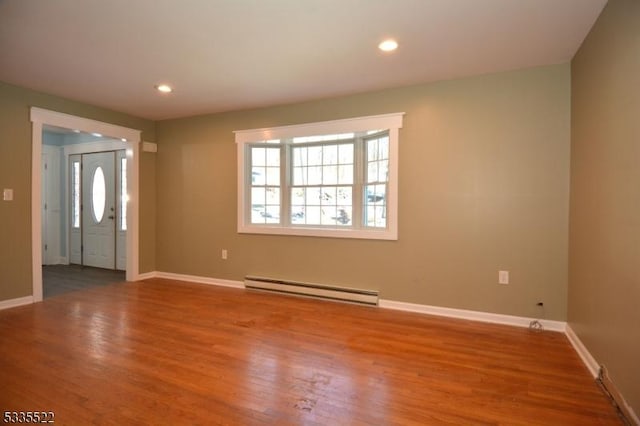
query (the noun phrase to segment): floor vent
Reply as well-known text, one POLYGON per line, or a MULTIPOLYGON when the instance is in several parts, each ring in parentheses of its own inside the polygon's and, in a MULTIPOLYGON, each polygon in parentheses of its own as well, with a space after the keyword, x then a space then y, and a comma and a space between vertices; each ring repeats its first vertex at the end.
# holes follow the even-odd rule
POLYGON ((323 299, 350 302, 374 306, 378 304, 378 292, 374 291, 340 287, 290 281, 252 276, 246 276, 244 282, 246 288, 289 294, 305 296, 323 299))

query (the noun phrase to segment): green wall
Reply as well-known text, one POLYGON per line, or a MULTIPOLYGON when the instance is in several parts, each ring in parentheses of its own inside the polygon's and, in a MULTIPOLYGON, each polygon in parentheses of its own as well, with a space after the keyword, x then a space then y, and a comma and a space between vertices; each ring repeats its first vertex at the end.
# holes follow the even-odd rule
POLYGON ((568 298, 568 322, 595 359, 606 367, 615 383, 636 413, 640 413, 640 288, 640 112, 640 2, 633 0, 610 0, 571 63, 572 89, 572 105, 570 251, 568 298))
MULTIPOLYGON (((14 188, 14 201, 0 201, 0 301, 32 295, 31 250, 31 160, 32 134, 29 108, 33 106, 141 130, 143 140, 155 141, 155 122, 57 97, 36 92, 0 82, 0 188, 14 188)), ((140 233, 140 272, 155 270, 155 154, 142 153, 140 165, 141 222, 140 233)))
POLYGON ((291 105, 157 122, 157 267, 160 271, 236 280, 248 274, 379 290, 383 299, 558 320, 566 320, 570 119, 570 65, 565 64, 382 91, 291 105), (400 136, 399 185, 399 241, 381 241, 236 234, 237 162, 233 131, 387 113, 406 112, 400 136), (511 285, 496 284, 499 269, 511 271, 511 285), (221 249, 229 250, 229 260, 221 260, 221 249), (535 306, 538 301, 546 303, 543 311, 535 306))

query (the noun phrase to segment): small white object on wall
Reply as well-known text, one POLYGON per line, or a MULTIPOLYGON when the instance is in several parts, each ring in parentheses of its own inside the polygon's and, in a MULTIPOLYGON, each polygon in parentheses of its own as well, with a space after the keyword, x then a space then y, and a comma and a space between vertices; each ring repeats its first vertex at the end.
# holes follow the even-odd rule
POLYGON ((156 143, 148 142, 142 142, 142 148, 143 152, 149 152, 156 153, 157 151, 157 145, 156 143))
POLYGON ((13 189, 4 189, 3 192, 3 200, 6 201, 13 201, 13 189))

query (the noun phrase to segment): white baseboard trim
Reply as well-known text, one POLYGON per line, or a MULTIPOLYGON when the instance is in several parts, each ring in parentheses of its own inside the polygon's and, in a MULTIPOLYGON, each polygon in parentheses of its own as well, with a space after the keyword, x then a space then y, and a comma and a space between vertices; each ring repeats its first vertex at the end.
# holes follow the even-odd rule
POLYGON ((572 329, 568 323, 566 327, 565 333, 568 339, 579 356, 594 378, 597 378, 599 374, 600 366, 587 349, 572 329))
POLYGON ((0 302, 0 310, 26 305, 34 303, 34 301, 33 296, 26 296, 24 297, 18 298, 1 301, 0 302))
POLYGON ((150 273, 140 274, 139 277, 146 277, 139 279, 156 278, 161 278, 187 282, 219 286, 244 289, 245 287, 243 281, 238 281, 214 278, 197 276, 180 274, 159 271, 155 271, 150 273))
POLYGON ((139 273, 137 279, 136 277, 136 281, 144 280, 154 278, 157 276, 157 272, 155 271, 151 271, 153 272, 139 273))
MULTIPOLYGON (((492 323, 524 327, 529 327, 530 322, 536 318, 523 317, 483 312, 434 306, 380 299, 379 306, 383 308, 412 312, 441 316, 492 323)), ((545 330, 561 332, 565 332, 566 322, 550 320, 539 319, 540 323, 544 326, 545 330)))
MULTIPOLYGON (((570 342, 594 378, 595 379, 599 379, 601 367, 582 342, 569 324, 567 324, 565 333, 570 342)), ((607 373, 604 373, 603 378, 603 382, 606 382, 605 387, 613 398, 616 403, 627 419, 635 424, 640 426, 640 419, 631 406, 626 401, 623 396, 618 390, 613 381, 609 378, 607 373)))

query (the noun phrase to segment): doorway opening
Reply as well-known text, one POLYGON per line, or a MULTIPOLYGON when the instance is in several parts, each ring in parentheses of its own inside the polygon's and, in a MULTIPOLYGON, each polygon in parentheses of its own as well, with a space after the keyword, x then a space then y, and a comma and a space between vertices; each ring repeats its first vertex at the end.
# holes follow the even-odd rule
POLYGON ((32 154, 32 261, 34 302, 41 301, 43 297, 76 289, 120 281, 135 281, 138 277, 138 175, 140 131, 33 107, 30 112, 33 125, 32 154), (57 283, 58 289, 43 288, 43 274, 46 281, 57 283))

